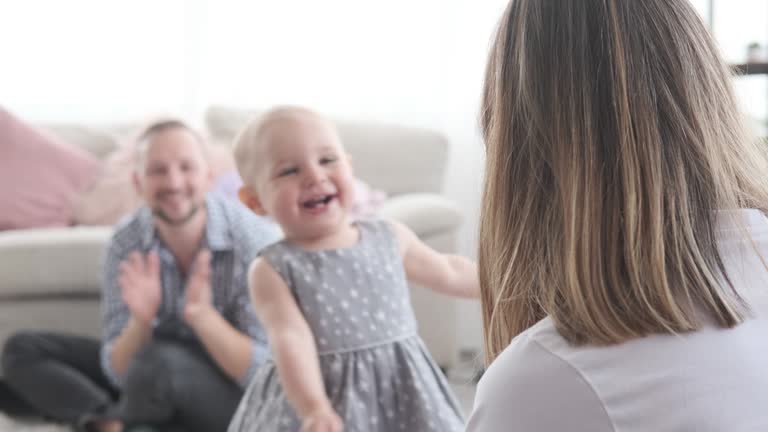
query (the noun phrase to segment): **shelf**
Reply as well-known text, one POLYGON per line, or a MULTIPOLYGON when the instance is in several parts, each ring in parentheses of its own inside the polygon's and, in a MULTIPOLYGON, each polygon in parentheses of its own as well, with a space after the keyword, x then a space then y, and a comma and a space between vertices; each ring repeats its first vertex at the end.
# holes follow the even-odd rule
POLYGON ((741 75, 759 75, 768 74, 768 63, 745 63, 741 64, 732 64, 731 67, 735 72, 741 75))

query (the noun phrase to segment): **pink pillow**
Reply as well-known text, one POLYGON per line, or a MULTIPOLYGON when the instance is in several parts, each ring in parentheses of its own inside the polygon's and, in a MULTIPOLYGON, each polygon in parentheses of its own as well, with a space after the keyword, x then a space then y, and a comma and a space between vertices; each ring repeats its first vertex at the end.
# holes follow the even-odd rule
POLYGON ((124 216, 132 212, 142 205, 142 200, 135 188, 132 179, 132 175, 134 170, 135 158, 130 146, 122 146, 111 153, 104 162, 104 169, 91 187, 76 196, 72 204, 75 223, 79 225, 112 225, 118 221, 124 216))
POLYGON ((355 198, 351 213, 353 219, 362 219, 375 217, 379 209, 387 198, 387 194, 383 191, 373 188, 366 183, 359 179, 355 179, 354 188, 355 198))
POLYGON ((0 230, 58 226, 66 226, 72 223, 71 201, 76 194, 88 186, 95 178, 100 168, 100 162, 86 151, 77 147, 64 143, 35 129, 0 107, 0 230))

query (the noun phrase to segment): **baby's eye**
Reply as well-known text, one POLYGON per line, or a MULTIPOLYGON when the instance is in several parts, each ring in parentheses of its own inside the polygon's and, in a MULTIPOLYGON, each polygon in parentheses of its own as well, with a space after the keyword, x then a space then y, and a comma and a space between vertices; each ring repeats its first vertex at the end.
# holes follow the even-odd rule
POLYGON ((336 157, 324 157, 320 159, 320 163, 323 165, 332 163, 337 161, 339 159, 336 157))
POLYGON ((181 166, 181 170, 184 172, 191 172, 195 171, 196 167, 194 164, 190 163, 183 163, 181 166))
POLYGON ((297 174, 298 172, 298 168, 296 167, 292 167, 281 170, 278 174, 278 177, 282 177, 297 174))

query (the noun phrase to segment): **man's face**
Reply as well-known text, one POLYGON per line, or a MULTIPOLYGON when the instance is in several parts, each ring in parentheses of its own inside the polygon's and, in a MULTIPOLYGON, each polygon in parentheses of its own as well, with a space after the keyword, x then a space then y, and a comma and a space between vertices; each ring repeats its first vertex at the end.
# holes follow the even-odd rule
POLYGON ((172 128, 154 134, 149 137, 141 153, 135 180, 139 192, 156 217, 167 224, 175 226, 182 225, 191 220, 204 205, 205 195, 211 184, 211 176, 203 150, 202 145, 191 132, 183 128, 172 128))

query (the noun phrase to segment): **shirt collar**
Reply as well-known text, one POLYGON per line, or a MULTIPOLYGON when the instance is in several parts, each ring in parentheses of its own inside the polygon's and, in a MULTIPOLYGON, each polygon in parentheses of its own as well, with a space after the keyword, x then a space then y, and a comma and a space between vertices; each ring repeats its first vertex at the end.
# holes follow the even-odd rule
MULTIPOLYGON (((207 194, 205 201, 207 216, 203 246, 212 251, 232 250, 233 246, 233 241, 230 233, 227 215, 223 208, 224 204, 221 199, 211 194, 207 194)), ((157 238, 154 218, 150 207, 144 206, 139 211, 137 217, 143 232, 141 240, 142 249, 147 250, 151 249, 157 238)))

